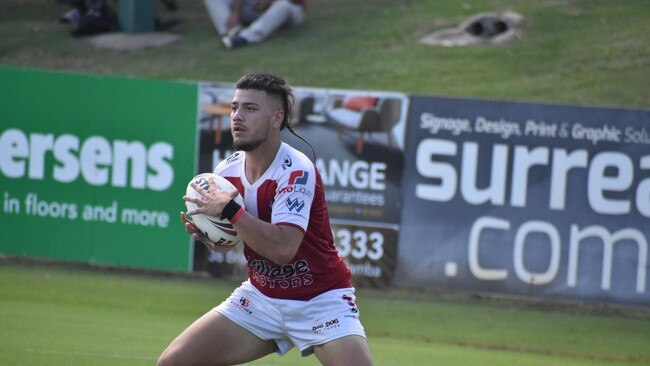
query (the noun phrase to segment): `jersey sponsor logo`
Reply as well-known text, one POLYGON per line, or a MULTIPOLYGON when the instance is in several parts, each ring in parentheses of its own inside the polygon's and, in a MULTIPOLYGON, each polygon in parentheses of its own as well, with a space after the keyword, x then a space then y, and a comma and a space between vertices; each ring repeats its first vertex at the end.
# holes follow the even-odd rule
POLYGON ((249 300, 246 298, 245 297, 241 297, 239 301, 241 305, 241 306, 246 307, 248 307, 250 304, 249 300))
POLYGON ((289 177, 288 186, 281 188, 278 194, 297 192, 311 198, 312 192, 305 187, 308 181, 309 174, 307 171, 299 170, 297 171, 293 171, 289 177))
POLYGON ((289 183, 291 185, 304 185, 306 184, 308 180, 309 174, 307 171, 299 170, 298 171, 294 171, 290 174, 289 183))
POLYGON ((304 201, 303 201, 296 199, 292 200, 291 198, 287 198, 286 203, 287 208, 292 212, 294 211, 299 212, 303 209, 305 205, 304 201))
POLYGON ((351 296, 343 294, 342 299, 346 301, 348 306, 350 307, 350 311, 353 313, 358 313, 358 310, 356 305, 351 296))
POLYGON ((242 152, 236 152, 230 156, 226 159, 226 163, 230 163, 238 159, 241 153, 242 152))
POLYGON ((279 192, 279 194, 296 192, 304 195, 311 198, 312 192, 307 189, 304 187, 287 186, 287 187, 282 188, 279 192))
POLYGON ((305 273, 309 272, 309 263, 305 260, 300 260, 293 263, 282 265, 271 265, 267 260, 249 260, 249 266, 255 271, 276 279, 285 278, 290 278, 305 273))
POLYGON ((230 303, 236 308, 252 316, 253 312, 253 311, 248 308, 250 304, 249 300, 245 297, 241 297, 238 302, 230 299, 230 303))
POLYGON ((282 169, 285 170, 288 168, 290 168, 292 165, 292 160, 290 156, 286 155, 285 156, 283 160, 282 169))
POLYGON ((300 260, 294 263, 283 265, 272 265, 266 260, 255 259, 257 260, 249 260, 248 264, 252 271, 251 279, 256 282, 261 286, 268 287, 272 289, 278 287, 283 289, 294 288, 311 285, 314 282, 312 276, 309 272, 309 263, 305 260, 300 260))
POLYGON ((340 319, 336 318, 319 324, 312 327, 312 331, 317 334, 322 332, 328 330, 335 328, 340 327, 339 320, 340 319))

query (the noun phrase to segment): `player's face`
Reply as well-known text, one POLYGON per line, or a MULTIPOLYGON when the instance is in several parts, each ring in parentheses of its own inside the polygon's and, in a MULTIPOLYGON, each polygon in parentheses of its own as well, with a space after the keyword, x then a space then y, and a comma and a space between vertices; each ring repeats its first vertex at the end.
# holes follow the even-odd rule
POLYGON ((233 138, 233 146, 235 150, 252 151, 266 141, 271 133, 273 128, 279 128, 278 119, 282 120, 282 111, 278 109, 278 105, 265 91, 249 89, 236 89, 231 106, 231 130, 233 138))

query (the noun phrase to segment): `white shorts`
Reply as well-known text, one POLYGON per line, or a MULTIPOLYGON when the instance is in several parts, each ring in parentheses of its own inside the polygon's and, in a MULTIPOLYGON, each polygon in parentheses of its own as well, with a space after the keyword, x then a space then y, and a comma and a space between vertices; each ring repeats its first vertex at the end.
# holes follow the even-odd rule
POLYGON ((350 335, 358 335, 365 338, 364 329, 359 319, 359 311, 355 301, 354 288, 338 289, 326 292, 308 301, 291 300, 270 298, 262 294, 246 280, 233 292, 229 298, 213 309, 254 334, 262 340, 274 340, 279 348, 277 352, 281 355, 286 353, 294 346, 298 347, 304 357, 313 353, 313 346, 324 344, 335 339, 350 335))

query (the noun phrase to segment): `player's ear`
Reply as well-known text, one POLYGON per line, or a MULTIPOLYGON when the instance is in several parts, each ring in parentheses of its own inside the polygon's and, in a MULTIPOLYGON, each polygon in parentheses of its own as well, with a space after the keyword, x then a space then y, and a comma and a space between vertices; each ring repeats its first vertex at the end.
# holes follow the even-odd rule
POLYGON ((284 118, 284 111, 280 110, 278 110, 274 113, 273 118, 273 126, 276 128, 281 128, 284 118))

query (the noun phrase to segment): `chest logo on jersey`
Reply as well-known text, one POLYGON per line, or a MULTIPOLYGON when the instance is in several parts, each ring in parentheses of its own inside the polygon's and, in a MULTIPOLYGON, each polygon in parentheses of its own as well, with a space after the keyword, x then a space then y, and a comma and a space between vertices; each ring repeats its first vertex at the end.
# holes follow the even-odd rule
POLYGON ((308 272, 310 271, 308 262, 305 260, 300 260, 294 263, 279 266, 273 265, 267 261, 258 259, 256 260, 249 259, 248 265, 253 270, 251 278, 262 286, 272 288, 278 287, 284 289, 291 287, 294 288, 311 285, 313 282, 312 275, 308 272))
POLYGON ((249 266, 255 271, 276 279, 285 278, 290 278, 305 273, 309 272, 309 263, 305 260, 300 260, 292 264, 278 265, 273 265, 265 260, 249 260, 249 266))

